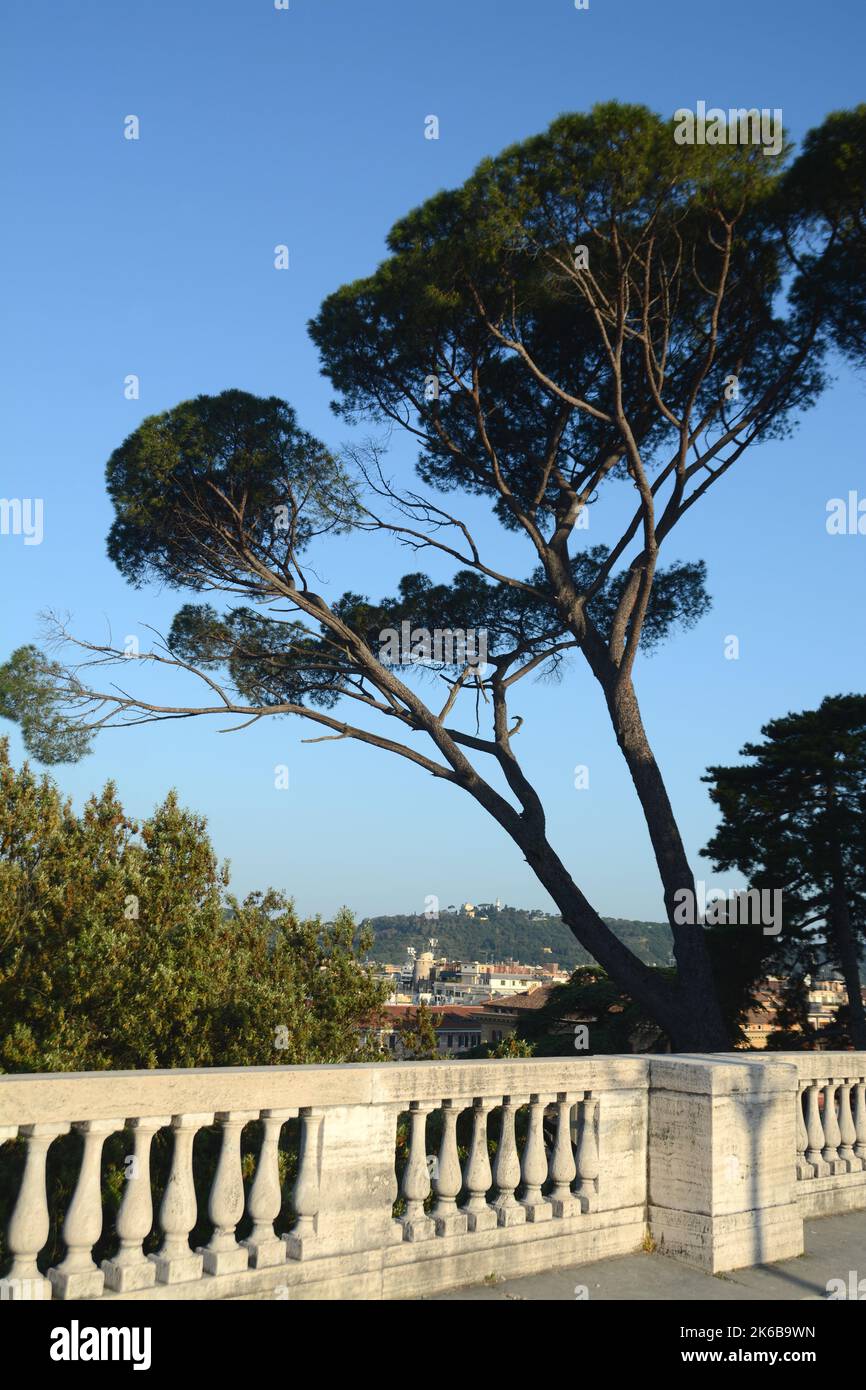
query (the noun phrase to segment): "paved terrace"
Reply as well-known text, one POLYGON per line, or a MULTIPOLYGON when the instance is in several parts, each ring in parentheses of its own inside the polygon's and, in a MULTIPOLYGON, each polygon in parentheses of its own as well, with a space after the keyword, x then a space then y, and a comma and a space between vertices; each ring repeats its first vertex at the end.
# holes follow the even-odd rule
POLYGON ((842 1279, 847 1299, 855 1288, 859 1300, 866 1301, 866 1211, 805 1222, 805 1253, 799 1257, 767 1265, 758 1265, 714 1276, 687 1268, 676 1261, 655 1254, 637 1253, 510 1280, 496 1274, 484 1284, 432 1296, 433 1301, 463 1300, 476 1301, 518 1300, 573 1301, 578 1297, 592 1301, 789 1301, 828 1300, 829 1291, 841 1297, 839 1286, 829 1281, 842 1279), (850 1272, 856 1272, 853 1286, 850 1272))

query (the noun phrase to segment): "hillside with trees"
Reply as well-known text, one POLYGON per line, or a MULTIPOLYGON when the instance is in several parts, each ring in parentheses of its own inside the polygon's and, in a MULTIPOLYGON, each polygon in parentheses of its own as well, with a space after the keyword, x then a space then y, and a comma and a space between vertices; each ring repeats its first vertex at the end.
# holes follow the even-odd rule
MULTIPOLYGON (((555 962, 569 970, 593 963, 592 957, 576 941, 570 931, 556 915, 507 906, 497 909, 491 904, 479 904, 474 917, 458 911, 440 911, 436 920, 429 920, 423 914, 380 916, 368 919, 363 925, 373 931, 374 939, 370 954, 374 961, 399 963, 406 959, 407 949, 412 946, 418 953, 427 949, 430 938, 436 938, 435 955, 464 960, 516 960, 526 964, 549 964, 555 962)), ((604 919, 612 932, 647 965, 669 966, 671 959, 673 940, 670 929, 666 923, 620 919, 604 919)))

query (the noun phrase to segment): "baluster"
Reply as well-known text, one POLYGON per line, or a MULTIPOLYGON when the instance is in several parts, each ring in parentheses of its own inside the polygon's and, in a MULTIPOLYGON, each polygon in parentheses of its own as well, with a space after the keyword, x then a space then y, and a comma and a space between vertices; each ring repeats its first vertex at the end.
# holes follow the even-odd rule
POLYGON ((861 1160, 861 1166, 866 1169, 866 1081, 862 1077, 856 1084, 854 1115, 856 1138, 854 1149, 855 1156, 861 1160))
POLYGON ((806 1094, 808 1083, 800 1082, 796 1101, 797 1141, 796 1175, 798 1180, 804 1180, 812 1177, 813 1171, 811 1164, 806 1161, 805 1155, 809 1141, 806 1123, 804 1116, 804 1099, 806 1094))
POLYGON ((464 1212, 457 1210, 456 1200, 462 1187, 462 1176, 457 1146, 456 1129, 458 1116, 463 1106, 456 1107, 452 1099, 446 1099, 442 1101, 443 1131, 433 1183, 436 1200, 433 1215, 436 1236, 447 1236, 465 1233, 467 1229, 467 1218, 464 1212))
POLYGON ((122 1119, 75 1122, 73 1129, 83 1136, 84 1145, 81 1163, 75 1190, 64 1220, 63 1231, 67 1252, 62 1262, 47 1272, 57 1298, 72 1299, 99 1297, 103 1291, 105 1275, 92 1258, 92 1250, 102 1232, 103 1218, 101 1188, 101 1158, 105 1138, 123 1127, 122 1119))
POLYGON ((214 1230, 208 1245, 196 1251, 202 1255, 204 1271, 213 1275, 242 1272, 249 1267, 249 1251, 235 1238, 235 1229, 244 1212, 244 1190, 240 1147, 241 1133, 246 1124, 258 1118, 258 1112, 237 1112, 217 1112, 215 1117, 221 1128, 221 1141, 219 1158, 209 1197, 208 1212, 214 1230))
POLYGON ((852 1081, 847 1079, 842 1081, 839 1090, 839 1122, 840 1136, 839 1159, 844 1163, 846 1172, 859 1171, 860 1165, 855 1157, 853 1145, 856 1139, 856 1132, 851 1111, 851 1093, 852 1081))
POLYGON ((406 1202, 405 1212, 400 1219, 405 1240, 416 1242, 428 1239, 435 1233, 434 1221, 424 1212, 423 1204, 430 1191, 430 1176, 427 1165, 426 1146, 426 1117, 433 1108, 431 1104, 412 1101, 410 1109, 410 1153, 404 1172, 401 1193, 406 1202))
POLYGON ((838 1148, 841 1138, 837 1116, 835 1099, 838 1083, 830 1079, 824 1084, 823 1093, 824 1102, 823 1113, 824 1146, 822 1150, 822 1157, 827 1164, 829 1172, 834 1175, 847 1171, 839 1159, 838 1148))
POLYGON ((595 1121, 598 1105, 591 1092, 586 1092, 583 1101, 578 1104, 581 1120, 575 1158, 578 1181, 576 1191, 580 1198, 583 1211, 590 1211, 594 1196, 597 1192, 597 1183, 599 1172, 599 1159, 595 1128, 595 1121))
POLYGON ((19 1133, 27 1142, 25 1166, 20 1189, 8 1229, 7 1244, 13 1256, 12 1266, 2 1282, 4 1297, 17 1301, 32 1300, 47 1300, 51 1298, 51 1284, 38 1271, 37 1257, 47 1240, 50 1227, 46 1181, 47 1152, 54 1139, 69 1132, 69 1123, 28 1125, 20 1127, 19 1133))
POLYGON ((580 1202, 573 1194, 571 1188, 576 1176, 576 1166, 571 1138, 570 1121, 573 1098, 564 1092, 557 1095, 557 1121, 555 1141, 550 1157, 549 1176, 552 1181, 551 1204, 554 1217, 561 1218, 578 1214, 582 1210, 580 1202))
POLYGON ((288 1258, 284 1240, 276 1237, 273 1224, 282 1206, 282 1195, 279 1172, 279 1141, 283 1124, 298 1113, 296 1109, 262 1110, 263 1136, 252 1186, 249 1195, 247 1209, 253 1223, 250 1235, 239 1243, 247 1248, 251 1268, 262 1268, 282 1264, 288 1258))
POLYGON ((310 1253, 310 1245, 317 1232, 320 1203, 320 1133, 323 1120, 323 1111, 310 1107, 305 1107, 300 1110, 301 1128, 298 1174, 292 1195, 292 1207, 298 1217, 292 1231, 284 1236, 288 1257, 299 1259, 310 1253))
POLYGON ((520 1224, 526 1220, 526 1209, 517 1202, 515 1191, 521 1179, 520 1164, 515 1133, 515 1109, 511 1096, 504 1096, 501 1109, 501 1119, 499 1143, 494 1164, 493 1176, 497 1194, 492 1205, 497 1213, 498 1225, 502 1227, 520 1224))
POLYGON ((120 1244, 116 1256, 101 1263, 106 1287, 117 1292, 124 1292, 151 1287, 156 1281, 156 1266, 144 1256, 142 1246, 153 1225, 153 1209, 150 1167, 151 1146, 155 1133, 171 1123, 171 1116, 130 1118, 125 1126, 133 1132, 134 1140, 133 1152, 126 1161, 125 1187, 116 1223, 120 1244))
POLYGON ((553 1212, 551 1202, 542 1195, 541 1188, 548 1175, 548 1160, 544 1142, 543 1128, 545 1109, 550 1098, 534 1094, 530 1098, 530 1105, 528 1133, 522 1157, 521 1170, 524 1189, 521 1204, 525 1209, 527 1221, 535 1223, 551 1219, 553 1212))
POLYGON ((493 1098, 479 1097, 474 1100, 472 1109, 473 1127, 469 1153, 464 1174, 464 1184, 469 1195, 462 1209, 466 1216, 470 1233, 489 1230, 497 1226, 497 1214, 487 1200, 487 1194, 492 1185, 492 1177, 488 1146, 488 1115, 495 1104, 493 1098))
POLYGON ((821 1084, 818 1080, 813 1079, 808 1083, 807 1092, 806 1118, 808 1139, 808 1146, 806 1152, 806 1159, 813 1169, 814 1176, 826 1176, 829 1172, 829 1168, 822 1158, 822 1150, 824 1142, 824 1134, 818 1100, 821 1084))
POLYGON ((201 1278, 204 1257, 190 1248, 189 1235, 197 1220, 197 1204, 193 1178, 192 1156, 194 1139, 198 1130, 213 1123, 213 1113, 177 1114, 171 1120, 174 1141, 171 1169, 159 1212, 159 1224, 164 1236, 159 1252, 147 1256, 155 1265, 159 1283, 173 1284, 201 1278))

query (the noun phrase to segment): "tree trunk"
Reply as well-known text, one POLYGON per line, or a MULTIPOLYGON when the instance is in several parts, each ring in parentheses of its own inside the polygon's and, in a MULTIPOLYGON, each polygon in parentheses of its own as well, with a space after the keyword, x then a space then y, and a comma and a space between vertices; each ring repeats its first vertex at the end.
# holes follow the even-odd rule
POLYGON ((602 685, 619 746, 625 759, 643 811, 663 887, 665 905, 674 940, 674 954, 677 964, 677 1000, 686 1036, 701 1041, 685 1043, 679 1050, 694 1048, 703 1051, 722 1051, 731 1049, 730 1035, 719 1006, 703 927, 697 920, 695 884, 663 779, 647 739, 634 690, 630 681, 619 686, 608 675, 604 679, 596 673, 602 685), (677 893, 689 891, 694 909, 694 924, 676 922, 677 893))
POLYGON ((833 865, 830 910, 828 925, 838 952, 839 962, 845 981, 848 1000, 851 1039, 856 1049, 866 1051, 866 1011, 863 1004, 857 940, 851 925, 850 910, 846 891, 844 866, 838 840, 834 841, 832 849, 833 865))
MULTIPOLYGON (((563 920, 577 940, 622 988, 668 1035, 675 1052, 709 1052, 727 1049, 731 1045, 723 1028, 708 1009, 703 1013, 695 1007, 688 991, 671 987, 658 971, 640 961, 615 935, 584 897, 557 855, 544 837, 535 834, 522 837, 520 843, 528 863, 559 908, 563 920)), ((717 1011, 714 992, 710 998, 717 1011)))

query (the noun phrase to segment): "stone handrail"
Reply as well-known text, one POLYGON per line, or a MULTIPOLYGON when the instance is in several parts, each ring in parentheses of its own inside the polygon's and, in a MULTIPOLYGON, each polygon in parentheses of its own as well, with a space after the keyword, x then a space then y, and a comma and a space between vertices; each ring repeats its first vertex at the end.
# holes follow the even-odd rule
POLYGON ((5 1237, 9 1266, 0 1282, 0 1298, 80 1299, 405 1297, 636 1250, 649 1240, 672 1256, 711 1272, 801 1252, 805 1163, 820 1189, 820 1211, 866 1204, 866 1165, 857 1126, 863 1119, 864 1054, 733 1054, 721 1056, 565 1058, 0 1076, 0 1146, 10 1140, 27 1150, 5 1237), (53 1140, 74 1130, 80 1137, 81 1158, 62 1228, 65 1255, 48 1270, 40 1262, 51 1220, 45 1163, 53 1140), (103 1229, 101 1158, 106 1138, 126 1131, 126 1179, 116 1221, 117 1244, 98 1267, 92 1255, 103 1229), (208 1237, 194 1250, 189 1235, 204 1216, 196 1194, 193 1148, 197 1133, 216 1125, 220 1146, 206 1200, 208 1237), (824 1122, 839 1109, 837 1157, 823 1158, 835 1138, 833 1123, 823 1137, 820 1175, 802 1142, 803 1097, 821 1082, 824 1122), (158 1131, 171 1132, 171 1165, 159 1203, 153 1200, 150 1155, 158 1131), (290 1227, 274 1231, 285 1197, 280 1164, 290 1132, 295 1145, 290 1227), (241 1161, 241 1132, 254 1121, 261 1129, 254 1176, 246 1189, 241 1161), (155 1229, 158 1248, 143 1249, 155 1229), (853 1089, 852 1136, 847 1114, 853 1089), (395 1159, 400 1122, 401 1165, 395 1159), (236 1237, 243 1217, 250 1233, 236 1237))
POLYGON ((859 1206, 866 1177, 866 1052, 780 1054, 797 1068, 798 1084, 795 1108, 797 1127, 797 1177, 800 1193, 803 1206, 808 1216, 843 1210, 849 1205, 859 1206))

